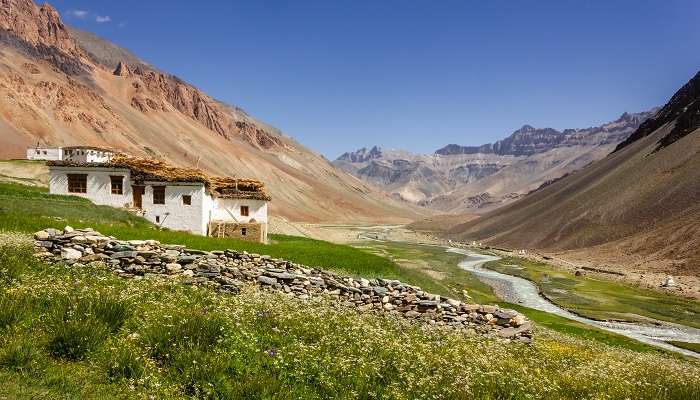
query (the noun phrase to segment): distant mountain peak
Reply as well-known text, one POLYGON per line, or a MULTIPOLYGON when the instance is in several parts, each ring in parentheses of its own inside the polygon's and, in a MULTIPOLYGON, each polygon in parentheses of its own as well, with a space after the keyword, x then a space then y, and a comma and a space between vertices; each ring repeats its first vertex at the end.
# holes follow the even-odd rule
POLYGON ((381 157, 383 153, 382 148, 376 145, 368 149, 364 147, 353 152, 347 152, 342 154, 337 160, 346 161, 350 162, 357 163, 367 162, 381 157))

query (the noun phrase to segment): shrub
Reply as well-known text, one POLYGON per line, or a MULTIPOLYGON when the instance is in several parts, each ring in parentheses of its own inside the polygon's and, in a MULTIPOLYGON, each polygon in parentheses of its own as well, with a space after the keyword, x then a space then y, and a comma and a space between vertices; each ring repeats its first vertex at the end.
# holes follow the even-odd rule
POLYGON ((179 382, 185 395, 201 398, 217 399, 222 398, 234 398, 232 381, 228 371, 228 362, 222 357, 210 352, 196 349, 190 350, 181 349, 174 354, 170 360, 169 370, 175 381, 179 382))
POLYGON ((33 248, 31 242, 26 241, 21 238, 10 235, 4 234, 0 238, 0 284, 8 284, 13 282, 19 280, 23 270, 30 266, 36 265, 38 262, 33 254, 33 248))
POLYGON ((94 297, 78 297, 68 296, 61 298, 56 302, 53 312, 49 317, 48 328, 50 337, 49 342, 49 349, 52 355, 72 360, 82 360, 86 354, 98 346, 112 333, 116 332, 124 323, 130 314, 130 308, 127 302, 108 295, 101 294, 94 297))
POLYGON ((16 295, 6 293, 4 294, 0 294, 0 332, 4 332, 21 320, 27 313, 30 306, 28 301, 23 297, 16 295))
POLYGON ((171 359, 174 352, 181 351, 206 351, 214 347, 223 336, 226 328, 226 321, 220 314, 207 313, 200 310, 189 310, 163 319, 146 329, 144 333, 144 340, 154 357, 160 361, 167 362, 171 359))
POLYGON ((111 380, 126 379, 136 379, 140 378, 144 375, 145 369, 144 359, 132 345, 120 344, 119 346, 110 350, 107 354, 108 360, 107 367, 108 375, 111 380))
POLYGON ((97 319, 106 325, 110 332, 114 333, 119 330, 124 323, 131 315, 131 304, 127 301, 108 295, 100 295, 80 304, 85 312, 93 313, 97 319))
POLYGON ((39 356, 39 352, 35 345, 26 341, 19 340, 10 343, 4 350, 0 352, 0 366, 19 372, 23 372, 30 369, 39 356))
POLYGON ((54 356, 64 358, 70 360, 82 360, 88 352, 94 349, 108 337, 109 331, 105 325, 93 318, 70 318, 66 320, 53 322, 49 327, 50 337, 48 345, 50 353, 54 356))

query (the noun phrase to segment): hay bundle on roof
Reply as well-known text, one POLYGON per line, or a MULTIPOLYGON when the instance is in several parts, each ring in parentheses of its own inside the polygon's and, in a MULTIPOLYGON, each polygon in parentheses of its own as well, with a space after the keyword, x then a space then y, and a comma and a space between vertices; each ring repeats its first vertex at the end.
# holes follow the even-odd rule
POLYGON ((107 165, 114 167, 128 168, 131 172, 131 179, 136 182, 153 181, 178 182, 197 182, 208 183, 209 177, 199 169, 176 167, 159 160, 139 158, 120 153, 114 156, 107 165))

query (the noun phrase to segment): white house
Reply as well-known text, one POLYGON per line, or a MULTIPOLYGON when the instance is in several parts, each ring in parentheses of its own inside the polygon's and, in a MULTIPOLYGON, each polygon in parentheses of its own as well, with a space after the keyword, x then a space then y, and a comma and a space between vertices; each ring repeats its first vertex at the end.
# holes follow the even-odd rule
POLYGON ((208 177, 199 170, 174 167, 160 161, 143 159, 117 154, 104 162, 90 162, 70 160, 49 161, 50 181, 49 186, 51 194, 65 194, 85 197, 98 204, 132 209, 156 225, 169 229, 187 231, 197 234, 224 237, 233 237, 252 241, 267 242, 267 204, 270 198, 265 192, 263 183, 255 180, 235 178, 208 177))
POLYGON ((32 147, 27 149, 27 160, 62 160, 63 153, 61 147, 32 147))
POLYGON ((27 149, 27 160, 41 160, 54 161, 69 160, 79 162, 108 162, 115 154, 114 150, 91 146, 46 147, 41 147, 38 146, 27 149))

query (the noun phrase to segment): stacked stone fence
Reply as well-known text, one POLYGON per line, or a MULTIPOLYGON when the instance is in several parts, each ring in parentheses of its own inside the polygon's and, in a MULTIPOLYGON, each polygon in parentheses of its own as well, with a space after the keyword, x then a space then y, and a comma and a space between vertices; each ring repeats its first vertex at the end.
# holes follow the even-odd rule
POLYGON ((264 290, 278 291, 303 300, 318 296, 325 296, 342 305, 355 308, 360 312, 372 312, 398 316, 420 323, 445 326, 505 338, 529 342, 532 335, 531 324, 522 314, 493 305, 477 305, 425 292, 421 288, 390 279, 370 279, 346 276, 268 256, 232 250, 208 251, 189 249, 182 245, 162 244, 154 240, 118 240, 90 229, 75 229, 67 226, 63 231, 50 228, 34 233, 37 256, 48 262, 74 264, 103 263, 121 277, 138 279, 150 276, 181 277, 184 282, 208 286, 225 292, 238 293, 244 285, 255 285, 264 290))

